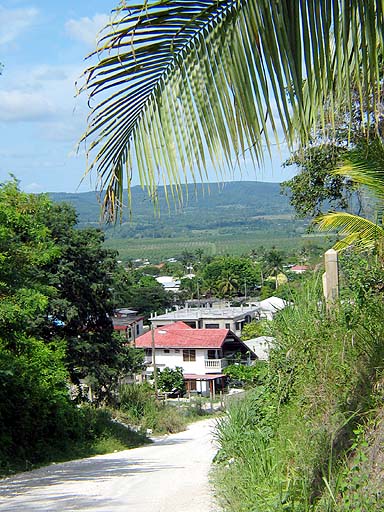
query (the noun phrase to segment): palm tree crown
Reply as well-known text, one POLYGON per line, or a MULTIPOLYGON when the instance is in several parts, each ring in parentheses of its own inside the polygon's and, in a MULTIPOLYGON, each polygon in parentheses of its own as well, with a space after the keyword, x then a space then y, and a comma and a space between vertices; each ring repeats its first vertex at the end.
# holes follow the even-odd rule
POLYGON ((180 176, 191 172, 193 179, 205 177, 207 160, 213 161, 220 175, 235 164, 247 149, 256 163, 262 160, 265 147, 270 148, 272 138, 278 139, 279 132, 291 148, 296 141, 305 143, 316 125, 331 126, 336 106, 350 109, 352 87, 358 91, 365 111, 375 113, 381 97, 380 57, 383 40, 383 8, 381 0, 306 0, 228 0, 172 1, 151 0, 130 6, 128 1, 116 10, 93 55, 95 62, 87 68, 82 89, 88 92, 92 106, 88 128, 81 140, 88 141, 89 170, 95 168, 99 177, 99 188, 106 191, 104 205, 112 219, 121 205, 123 184, 130 185, 133 172, 137 170, 141 182, 154 196, 157 183, 170 183, 172 194, 180 194, 180 176))
POLYGON ((349 158, 341 168, 335 170, 334 174, 350 177, 354 182, 364 187, 369 196, 370 203, 374 203, 375 219, 371 220, 350 213, 340 212, 333 212, 318 217, 315 221, 321 230, 338 230, 341 239, 334 245, 334 249, 340 251, 352 246, 357 250, 364 251, 375 249, 382 261, 384 254, 384 234, 383 219, 384 197, 384 146, 382 140, 377 138, 373 141, 367 142, 350 152, 349 158))

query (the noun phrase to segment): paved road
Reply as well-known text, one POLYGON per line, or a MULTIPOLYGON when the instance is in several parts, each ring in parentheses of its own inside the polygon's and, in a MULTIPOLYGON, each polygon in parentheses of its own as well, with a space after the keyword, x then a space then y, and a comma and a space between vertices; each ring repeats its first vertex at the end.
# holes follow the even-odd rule
POLYGON ((205 420, 193 424, 184 432, 168 436, 151 445, 121 452, 49 466, 0 481, 0 511, 15 512, 81 511, 98 512, 218 512, 218 507, 214 504, 208 476, 215 449, 212 442, 212 431, 215 420, 205 420))

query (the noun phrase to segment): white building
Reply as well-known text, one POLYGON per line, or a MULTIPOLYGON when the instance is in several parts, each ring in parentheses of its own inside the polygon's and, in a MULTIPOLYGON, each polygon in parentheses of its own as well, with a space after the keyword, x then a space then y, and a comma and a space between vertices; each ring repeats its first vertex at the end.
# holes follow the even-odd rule
POLYGON ((227 329, 194 329, 182 322, 176 322, 157 328, 152 332, 146 333, 136 340, 136 347, 145 349, 148 376, 153 374, 155 363, 157 369, 182 367, 184 378, 188 392, 194 391, 206 395, 224 387, 225 376, 222 372, 224 368, 234 360, 239 358, 246 362, 256 358, 247 347, 234 333, 227 329))
POLYGON ((250 339, 244 341, 244 344, 256 355, 258 359, 264 361, 269 359, 269 352, 275 341, 275 338, 268 336, 262 336, 250 339))
POLYGON ((230 330, 238 336, 239 336, 244 325, 260 317, 259 308, 254 306, 247 307, 242 305, 241 307, 220 307, 198 308, 184 308, 176 311, 172 311, 162 315, 151 316, 150 321, 155 328, 165 326, 177 322, 182 322, 195 329, 223 329, 230 330))
POLYGON ((160 276, 155 278, 157 282, 163 286, 166 291, 171 291, 175 293, 179 292, 180 286, 180 280, 175 278, 171 276, 160 276))

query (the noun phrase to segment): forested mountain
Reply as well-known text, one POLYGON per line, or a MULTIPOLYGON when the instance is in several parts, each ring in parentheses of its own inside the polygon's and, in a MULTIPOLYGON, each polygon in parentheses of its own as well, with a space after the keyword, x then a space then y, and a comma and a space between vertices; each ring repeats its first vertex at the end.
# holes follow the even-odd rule
MULTIPOLYGON (((202 230, 223 229, 229 230, 239 228, 246 225, 248 229, 260 229, 267 230, 269 222, 281 219, 290 220, 294 213, 289 203, 289 198, 280 194, 280 184, 246 181, 238 182, 200 184, 183 186, 183 196, 181 201, 178 197, 174 198, 168 189, 168 203, 164 187, 159 187, 156 201, 151 200, 146 192, 138 186, 132 188, 131 214, 127 205, 121 224, 116 227, 106 227, 107 237, 123 238, 128 237, 171 237, 202 230)), ((79 225, 100 225, 100 208, 95 192, 77 193, 79 194, 57 193, 49 194, 54 201, 66 201, 75 206, 79 216, 79 225)))

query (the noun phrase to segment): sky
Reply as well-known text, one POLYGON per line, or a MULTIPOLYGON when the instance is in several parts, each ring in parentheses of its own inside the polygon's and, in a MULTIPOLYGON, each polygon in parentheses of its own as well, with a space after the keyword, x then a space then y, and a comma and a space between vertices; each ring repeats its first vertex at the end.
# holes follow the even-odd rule
MULTIPOLYGON (((86 128, 88 109, 85 95, 76 96, 76 84, 87 65, 84 58, 95 48, 98 31, 108 22, 111 10, 117 5, 118 0, 0 0, 0 61, 4 66, 0 80, 0 183, 8 180, 11 174, 16 175, 22 189, 28 192, 80 192, 95 189, 96 177, 91 175, 82 180, 86 166, 83 150, 77 151, 77 143, 86 128)), ((295 173, 294 169, 281 169, 281 163, 289 154, 283 149, 281 155, 276 149, 271 162, 267 158, 264 169, 245 168, 236 171, 234 179, 278 182, 289 178, 295 173)), ((212 180, 217 181, 212 170, 212 180)))

